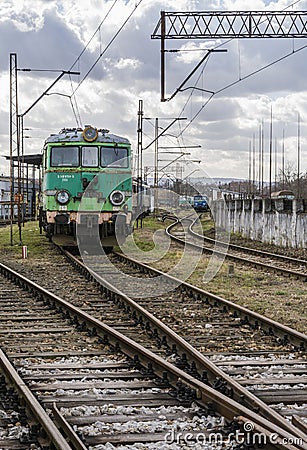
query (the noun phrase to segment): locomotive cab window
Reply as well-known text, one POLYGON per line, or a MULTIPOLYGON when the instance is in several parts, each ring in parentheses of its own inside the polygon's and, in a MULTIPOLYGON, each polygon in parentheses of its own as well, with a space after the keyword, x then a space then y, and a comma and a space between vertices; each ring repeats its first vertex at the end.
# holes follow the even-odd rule
POLYGON ((99 162, 98 157, 98 148, 93 146, 83 146, 81 152, 82 150, 81 165, 84 167, 97 167, 99 162))
POLYGON ((109 167, 124 168, 128 167, 128 150, 127 148, 119 147, 101 147, 101 166, 104 167, 109 167))
POLYGON ((75 146, 70 146, 60 147, 56 146, 58 147, 52 147, 51 150, 51 166, 56 167, 78 167, 79 165, 79 148, 75 146))

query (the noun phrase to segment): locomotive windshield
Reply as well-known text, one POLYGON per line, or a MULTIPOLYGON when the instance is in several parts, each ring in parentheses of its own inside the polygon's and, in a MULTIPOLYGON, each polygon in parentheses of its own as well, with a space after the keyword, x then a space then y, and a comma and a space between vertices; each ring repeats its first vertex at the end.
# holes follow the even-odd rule
POLYGON ((198 201, 199 200, 205 200, 205 197, 201 195, 195 195, 194 198, 194 200, 198 201))
POLYGON ((128 150, 127 148, 117 147, 103 147, 102 145, 101 150, 101 166, 104 167, 109 167, 107 166, 116 167, 122 167, 120 168, 128 167, 128 150))
POLYGON ((79 167, 81 161, 81 167, 87 167, 91 168, 100 166, 101 167, 106 167, 125 168, 129 167, 128 152, 128 148, 120 147, 100 146, 102 147, 86 145, 84 146, 56 146, 51 148, 50 163, 51 167, 79 167), (100 165, 99 162, 99 147, 100 149, 100 165))
POLYGON ((81 161, 82 166, 87 167, 97 167, 98 165, 99 160, 98 155, 98 147, 90 146, 83 146, 82 149, 82 163, 81 161))
POLYGON ((52 147, 51 150, 51 166, 56 167, 78 167, 79 165, 79 148, 74 146, 68 146, 66 147, 52 147))

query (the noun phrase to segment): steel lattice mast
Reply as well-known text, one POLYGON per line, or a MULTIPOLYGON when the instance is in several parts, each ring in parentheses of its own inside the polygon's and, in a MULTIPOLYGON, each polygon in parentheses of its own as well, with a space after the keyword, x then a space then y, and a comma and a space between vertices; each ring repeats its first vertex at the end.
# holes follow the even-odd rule
POLYGON ((19 145, 18 122, 18 104, 17 81, 17 53, 11 53, 10 56, 10 242, 13 246, 13 231, 14 209, 14 188, 15 182, 14 163, 13 158, 14 154, 19 156, 19 145))

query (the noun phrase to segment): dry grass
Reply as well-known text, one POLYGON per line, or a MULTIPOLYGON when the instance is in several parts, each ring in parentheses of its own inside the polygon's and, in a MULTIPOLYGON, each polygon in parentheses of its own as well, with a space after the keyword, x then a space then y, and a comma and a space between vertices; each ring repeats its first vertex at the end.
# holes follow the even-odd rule
MULTIPOLYGON (((195 256, 188 256, 181 265, 180 273, 183 280, 188 276, 187 281, 203 289, 223 297, 298 330, 307 333, 307 286, 304 282, 283 277, 272 273, 257 269, 249 268, 240 264, 235 264, 233 277, 228 275, 229 262, 225 261, 216 275, 209 282, 204 282, 204 275, 208 266, 209 258, 205 256, 197 257, 198 264, 195 269, 192 265, 195 260, 195 256), (191 272, 190 276, 186 275, 191 272)), ((28 247, 28 261, 44 258, 49 254, 51 246, 44 234, 40 235, 37 222, 28 222, 22 230, 22 243, 28 247)), ((137 247, 144 252, 150 251, 154 248, 153 235, 155 231, 164 229, 166 224, 152 218, 145 218, 144 227, 136 229, 133 236, 137 247)), ((0 228, 0 249, 2 262, 6 258, 21 259, 21 246, 18 241, 18 227, 14 226, 13 233, 14 246, 10 246, 10 227, 0 228)), ((161 252, 161 257, 151 264, 160 270, 167 271, 177 266, 183 255, 182 247, 172 243, 167 253, 161 252)))
MULTIPOLYGON (((201 256, 196 268, 186 281, 203 289, 232 301, 298 330, 307 333, 307 285, 302 281, 291 279, 262 270, 247 267, 241 264, 234 265, 234 275, 228 276, 230 262, 224 261, 219 271, 210 281, 204 282, 204 275, 208 266, 209 260, 209 256, 201 256)), ((176 265, 182 256, 182 247, 172 243, 169 252, 158 261, 151 265, 163 271, 168 271, 176 265)), ((145 222, 146 227, 135 231, 135 237, 138 242, 142 242, 144 250, 148 241, 152 242, 152 232, 149 224, 145 222)))

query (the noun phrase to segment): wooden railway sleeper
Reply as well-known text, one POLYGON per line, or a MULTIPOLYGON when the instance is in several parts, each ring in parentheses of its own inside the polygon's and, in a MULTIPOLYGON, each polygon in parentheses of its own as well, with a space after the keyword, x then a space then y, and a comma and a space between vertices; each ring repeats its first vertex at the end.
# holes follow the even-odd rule
MULTIPOLYGON (((92 325, 95 323, 99 325, 101 334, 103 334, 102 330, 106 330, 106 333, 110 336, 109 340, 113 341, 120 340, 123 344, 123 350, 129 354, 131 354, 132 348, 128 349, 128 345, 134 348, 138 347, 138 351, 142 353, 142 361, 141 365, 145 363, 145 361, 147 366, 149 355, 149 351, 142 349, 142 351, 136 343, 132 344, 131 340, 124 339, 128 343, 126 344, 119 332, 116 331, 105 325, 86 313, 74 307, 67 302, 55 296, 57 302, 64 304, 71 310, 78 310, 78 315, 82 316, 86 321, 92 325)), ((150 351, 150 358, 155 361, 155 367, 159 372, 162 367, 167 367, 171 374, 172 381, 174 381, 175 373, 175 367, 163 360, 159 356, 152 354, 150 351)), ((220 402, 221 397, 217 396, 215 391, 209 388, 206 389, 204 384, 201 389, 203 390, 202 395, 202 399, 206 399, 209 395, 214 397, 215 401, 220 402)), ((281 436, 288 436, 294 433, 293 435, 297 435, 297 431, 288 426, 284 428, 285 423, 282 427, 278 426, 281 436)), ((235 401, 230 408, 231 399, 228 399, 227 402, 223 403, 223 408, 220 403, 220 407, 228 414, 233 414, 233 408, 239 408, 235 405, 235 401)), ((254 416, 245 407, 245 414, 252 418, 256 422, 261 419, 254 416)), ((268 428, 271 429, 272 425, 266 420, 262 418, 261 420, 261 424, 265 423, 268 428)), ((200 382, 190 377, 190 380, 196 387, 200 382)), ((180 377, 186 378, 190 376, 181 372, 180 377)), ((51 294, 44 290, 46 296, 51 296, 51 294)), ((303 448, 307 448, 304 444, 303 448)), ((178 374, 177 370, 176 374, 178 374)))
POLYGON ((49 440, 47 445, 41 445, 42 450, 49 450, 53 448, 57 450, 71 450, 71 446, 67 442, 63 436, 55 426, 50 418, 30 390, 25 384, 7 358, 2 350, 0 350, 0 365, 4 374, 4 378, 12 386, 7 389, 7 394, 12 407, 17 410, 21 404, 26 406, 22 410, 21 420, 24 416, 26 407, 29 410, 36 423, 29 436, 27 443, 31 443, 32 439, 36 438, 38 433, 44 438, 45 433, 49 440))

